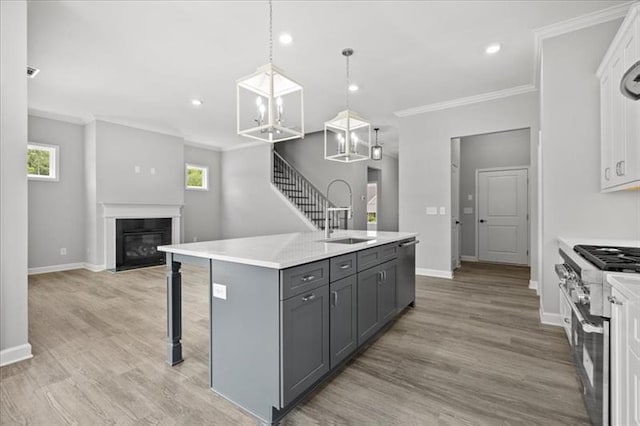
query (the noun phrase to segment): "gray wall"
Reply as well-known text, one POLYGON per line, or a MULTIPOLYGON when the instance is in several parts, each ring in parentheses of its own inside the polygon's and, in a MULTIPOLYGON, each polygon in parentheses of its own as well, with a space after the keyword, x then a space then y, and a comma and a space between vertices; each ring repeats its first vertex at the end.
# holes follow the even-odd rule
POLYGON ((184 204, 184 159, 183 139, 178 137, 97 120, 88 125, 87 134, 88 138, 85 157, 87 174, 95 173, 95 177, 87 175, 87 221, 88 263, 102 268, 105 262, 104 251, 104 220, 100 203, 184 204), (140 166, 140 173, 135 173, 135 166, 140 166), (155 167, 155 174, 150 170, 155 167), (95 201, 92 199, 95 191, 95 201))
POLYGON ((531 138, 529 128, 511 131, 471 136, 461 138, 460 149, 460 218, 462 226, 462 240, 461 255, 476 257, 476 222, 475 218, 476 194, 476 169, 516 166, 528 166, 530 162, 530 142, 531 138), (473 214, 464 214, 464 207, 473 208, 473 214), (472 195, 473 199, 468 201, 468 195, 472 195))
POLYGON ((223 187, 221 204, 223 229, 222 238, 233 238, 294 232, 309 232, 306 224, 295 212, 275 191, 270 182, 272 158, 271 145, 263 143, 222 153, 222 177, 223 187))
POLYGON ((559 313, 557 280, 552 266, 559 261, 557 241, 557 236, 636 239, 640 238, 640 191, 625 191, 614 193, 600 193, 600 110, 599 81, 594 74, 621 22, 617 20, 543 41, 542 96, 542 117, 543 217, 543 264, 542 311, 547 314, 559 313))
POLYGON ((184 161, 191 164, 207 166, 209 177, 208 181, 209 191, 195 190, 185 190, 182 217, 184 226, 183 241, 187 242, 213 240, 220 238, 222 234, 221 223, 221 196, 222 192, 221 171, 221 152, 185 145, 184 150, 184 161))
POLYGON ((28 123, 28 136, 30 142, 59 145, 59 181, 51 181, 30 180, 28 184, 29 190, 29 268, 85 262, 84 193, 84 126, 55 120, 29 116, 28 123), (60 255, 60 248, 66 248, 67 255, 60 255))
POLYGON ((26 164, 27 140, 27 80, 25 73, 27 62, 27 5, 25 1, 7 2, 2 1, 0 5, 0 73, 1 82, 0 101, 0 296, 0 363, 8 363, 31 356, 31 349, 28 341, 27 257, 28 223, 27 219, 28 211, 26 164))
MULTIPOLYGON (((361 230, 366 230, 366 220, 367 166, 381 170, 381 179, 378 230, 383 231, 398 231, 398 162, 395 158, 384 155, 383 160, 377 161, 370 160, 346 164, 324 159, 324 132, 319 132, 306 135, 304 139, 288 141, 275 144, 275 149, 325 195, 328 184, 334 179, 339 178, 349 182, 353 190, 354 212, 351 228, 361 230)), ((348 204, 348 192, 343 184, 337 183, 331 187, 331 201, 340 206, 348 204)))
MULTIPOLYGON (((416 267, 427 272, 447 273, 451 271, 451 162, 452 138, 524 128, 531 128, 531 156, 532 172, 530 178, 532 195, 537 192, 537 143, 539 108, 538 94, 533 92, 500 99, 400 118, 399 193, 400 231, 417 231, 422 239, 416 250, 416 267), (428 206, 446 206, 446 215, 427 216, 424 209, 428 206)), ((532 235, 537 235, 537 198, 531 195, 532 235)), ((532 238, 532 280, 537 280, 536 240, 532 238)))

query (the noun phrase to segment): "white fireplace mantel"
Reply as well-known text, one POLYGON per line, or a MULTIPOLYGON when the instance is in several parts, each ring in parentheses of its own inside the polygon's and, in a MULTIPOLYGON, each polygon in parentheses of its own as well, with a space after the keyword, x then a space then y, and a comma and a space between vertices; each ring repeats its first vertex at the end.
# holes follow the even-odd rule
POLYGON ((172 244, 179 244, 181 241, 181 220, 182 204, 121 203, 107 202, 101 202, 102 210, 104 221, 104 242, 105 264, 107 270, 114 270, 116 261, 116 219, 143 218, 172 218, 172 244))

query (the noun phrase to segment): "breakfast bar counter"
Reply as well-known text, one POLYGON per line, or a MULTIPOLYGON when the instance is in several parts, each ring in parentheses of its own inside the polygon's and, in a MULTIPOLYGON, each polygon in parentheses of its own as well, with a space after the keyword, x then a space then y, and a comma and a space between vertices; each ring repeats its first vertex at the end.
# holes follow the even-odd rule
POLYGON ((167 254, 167 362, 172 366, 182 361, 181 322, 181 263, 189 263, 208 267, 210 272, 209 289, 210 350, 209 363, 209 382, 212 390, 255 416, 262 422, 270 424, 277 422, 314 388, 333 374, 362 348, 365 343, 384 332, 391 320, 415 301, 415 233, 356 231, 334 231, 328 240, 322 232, 295 233, 161 246, 157 248, 167 254))

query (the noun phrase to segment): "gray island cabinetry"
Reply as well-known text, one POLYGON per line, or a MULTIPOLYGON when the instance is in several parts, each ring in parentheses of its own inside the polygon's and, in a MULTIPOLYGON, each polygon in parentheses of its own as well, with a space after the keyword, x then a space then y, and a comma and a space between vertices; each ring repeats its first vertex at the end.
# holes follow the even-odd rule
POLYGON ((181 323, 181 263, 192 263, 208 267, 210 272, 209 293, 210 334, 209 381, 212 390, 254 415, 262 422, 270 424, 278 421, 318 385, 329 378, 368 342, 382 332, 387 324, 415 300, 415 252, 411 250, 407 260, 406 248, 416 243, 414 233, 339 231, 332 240, 345 235, 367 239, 357 244, 339 244, 323 239, 322 233, 301 233, 164 246, 158 248, 167 253, 167 308, 168 364, 174 365, 182 361, 181 323))

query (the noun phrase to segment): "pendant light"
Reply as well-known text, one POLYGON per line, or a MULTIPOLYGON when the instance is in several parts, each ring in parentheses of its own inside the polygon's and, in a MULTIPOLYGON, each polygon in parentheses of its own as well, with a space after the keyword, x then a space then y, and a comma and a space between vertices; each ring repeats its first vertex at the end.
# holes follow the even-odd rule
POLYGON ((378 144, 378 134, 379 128, 374 128, 375 134, 375 145, 371 147, 371 159, 374 160, 381 160, 382 158, 382 146, 378 144))
POLYGON ((371 125, 357 113, 349 109, 349 94, 350 78, 349 59, 354 53, 353 49, 347 48, 342 51, 342 55, 346 57, 346 110, 340 112, 333 118, 325 123, 324 130, 325 159, 347 163, 366 160, 370 159, 370 135, 371 125))
POLYGON ((269 0, 269 63, 258 68, 256 72, 237 81, 237 134, 246 137, 272 143, 304 137, 303 89, 301 85, 286 76, 283 71, 272 63, 273 49, 273 37, 272 24, 273 20, 272 5, 271 0, 269 0))

